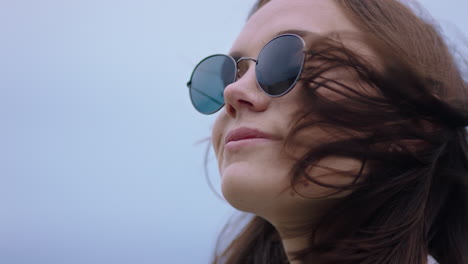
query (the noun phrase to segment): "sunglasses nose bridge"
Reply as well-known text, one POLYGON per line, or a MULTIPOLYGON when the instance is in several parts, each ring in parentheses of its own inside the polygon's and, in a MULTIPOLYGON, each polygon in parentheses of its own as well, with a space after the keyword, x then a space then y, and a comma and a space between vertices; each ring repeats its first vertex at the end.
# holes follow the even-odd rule
POLYGON ((254 62, 254 67, 252 68, 256 68, 257 63, 258 63, 256 59, 249 57, 242 57, 236 60, 236 82, 237 80, 237 79, 242 77, 248 70, 251 67, 244 67, 240 66, 240 63, 245 61, 246 62, 250 61, 254 62))
POLYGON ((249 57, 242 57, 237 59, 233 58, 233 60, 235 68, 235 73, 236 77, 234 81, 235 82, 236 82, 246 74, 249 69, 249 68, 253 68, 255 69, 257 64, 257 60, 253 58, 249 57), (249 66, 241 64, 241 63, 245 61, 247 63, 250 61, 254 62, 254 67, 249 67, 249 66))
POLYGON ((249 60, 255 62, 255 64, 257 64, 257 60, 253 58, 249 57, 243 57, 239 58, 236 62, 237 67, 239 63, 243 61, 247 61, 249 60))

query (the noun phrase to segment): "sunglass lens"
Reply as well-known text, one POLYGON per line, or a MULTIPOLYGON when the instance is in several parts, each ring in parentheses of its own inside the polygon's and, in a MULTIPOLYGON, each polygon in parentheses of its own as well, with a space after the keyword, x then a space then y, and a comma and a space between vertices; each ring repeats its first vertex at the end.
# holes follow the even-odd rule
POLYGON ((300 75, 302 69, 304 58, 304 44, 301 38, 295 35, 282 35, 270 41, 261 51, 258 58, 258 63, 256 67, 256 72, 257 80, 261 88, 268 94, 272 96, 281 96, 288 92, 296 83, 300 75))
POLYGON ((191 99, 194 106, 198 111, 204 114, 211 114, 219 110, 224 104, 223 94, 225 87, 235 81, 236 71, 236 64, 233 58, 225 55, 214 55, 204 59, 198 64, 193 72, 189 86, 191 99))

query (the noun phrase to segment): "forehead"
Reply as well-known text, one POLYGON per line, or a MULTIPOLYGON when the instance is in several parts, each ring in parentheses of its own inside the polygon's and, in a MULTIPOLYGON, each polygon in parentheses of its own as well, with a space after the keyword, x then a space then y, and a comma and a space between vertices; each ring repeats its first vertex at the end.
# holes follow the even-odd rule
POLYGON ((231 53, 241 53, 245 56, 249 56, 254 57, 265 44, 281 32, 292 30, 306 31, 319 34, 324 34, 339 31, 354 32, 358 30, 355 27, 336 3, 334 0, 272 0, 261 8, 251 16, 240 33, 231 49, 231 53))

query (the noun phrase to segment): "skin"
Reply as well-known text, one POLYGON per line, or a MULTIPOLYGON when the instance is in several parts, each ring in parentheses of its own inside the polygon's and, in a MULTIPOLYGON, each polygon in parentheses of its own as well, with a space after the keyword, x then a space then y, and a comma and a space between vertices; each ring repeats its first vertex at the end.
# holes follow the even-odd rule
MULTIPOLYGON (((228 86, 224 91, 225 107, 220 111, 212 131, 212 138, 221 176, 222 192, 229 203, 240 210, 253 213, 264 218, 274 225, 281 235, 286 252, 302 249, 306 244, 306 236, 291 231, 299 228, 303 225, 312 221, 338 198, 318 199, 305 198, 290 189, 291 183, 290 170, 294 163, 290 156, 285 155, 283 143, 291 128, 291 122, 300 110, 299 101, 303 87, 298 83, 286 96, 274 98, 267 95, 257 86, 253 62, 242 62, 248 67, 245 73, 234 83, 228 86), (239 143, 233 147, 225 145, 225 138, 228 132, 241 127, 256 129, 272 135, 273 139, 252 139, 239 143)), ((294 30, 304 30, 319 34, 325 34, 337 31, 358 31, 340 9, 334 1, 312 0, 273 0, 252 15, 232 46, 231 53, 240 53, 244 56, 256 58, 261 48, 281 31, 294 30)), ((297 186, 298 192, 308 197, 319 197, 330 192, 324 188, 310 183, 302 183, 297 186)), ((337 158, 331 158, 323 161, 322 165, 344 170, 357 167, 356 162, 337 158)), ((308 133, 308 140, 325 141, 331 134, 326 131, 316 128, 308 133)), ((328 175, 326 181, 331 183, 342 182, 341 178, 335 175, 328 175)), ((317 168, 311 168, 311 175, 322 176, 324 172, 317 168)), ((298 156, 302 152, 299 147, 296 152, 298 156)), ((320 263, 316 259, 313 263, 320 263)))

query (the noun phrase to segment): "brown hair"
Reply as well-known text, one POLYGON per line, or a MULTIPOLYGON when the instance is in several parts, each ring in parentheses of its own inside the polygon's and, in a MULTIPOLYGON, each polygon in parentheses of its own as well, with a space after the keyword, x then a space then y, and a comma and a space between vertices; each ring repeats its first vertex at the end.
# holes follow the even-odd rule
MULTIPOLYGON (((320 256, 321 263, 375 264, 426 263, 428 253, 442 264, 468 264, 468 147, 465 127, 468 123, 465 92, 468 87, 448 48, 434 26, 418 17, 406 6, 395 0, 335 0, 363 33, 362 39, 379 57, 379 65, 346 47, 338 34, 313 38, 306 54, 307 60, 301 79, 305 93, 304 110, 290 134, 290 143, 301 132, 317 125, 339 133, 335 140, 312 146, 296 163, 292 170, 292 188, 303 177, 319 185, 335 188, 337 192, 353 191, 322 216, 320 221, 303 232, 311 233, 308 248, 295 253, 296 258, 304 260, 310 255, 320 256), (350 185, 332 186, 319 181, 306 173, 309 167, 331 155, 361 160, 363 166, 359 172, 340 172, 351 174, 355 179, 350 185), (326 73, 342 69, 350 71, 357 81, 351 85, 328 78, 326 73), (325 89, 340 96, 332 100, 318 91, 325 89)), ((288 263, 279 235, 273 226, 256 215, 224 251, 216 255, 213 263, 244 264, 273 263, 288 263)), ((254 13, 269 0, 259 0, 254 7, 254 13)))

